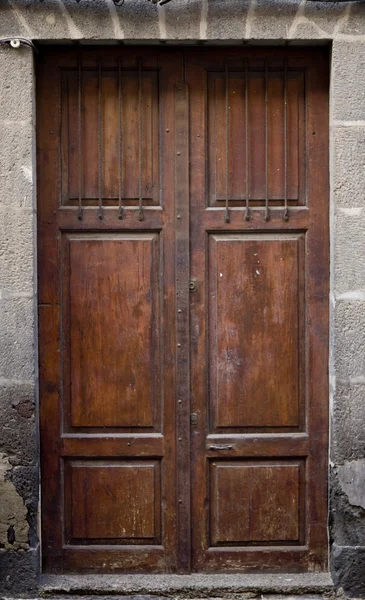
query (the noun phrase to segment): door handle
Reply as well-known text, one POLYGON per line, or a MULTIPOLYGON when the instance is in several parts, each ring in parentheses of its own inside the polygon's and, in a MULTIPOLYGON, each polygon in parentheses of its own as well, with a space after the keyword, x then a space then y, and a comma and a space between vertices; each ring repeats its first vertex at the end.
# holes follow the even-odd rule
POLYGON ((222 445, 216 444, 218 445, 212 445, 207 448, 210 450, 217 450, 215 451, 224 450, 231 450, 233 449, 233 445, 225 444, 220 444, 222 445))

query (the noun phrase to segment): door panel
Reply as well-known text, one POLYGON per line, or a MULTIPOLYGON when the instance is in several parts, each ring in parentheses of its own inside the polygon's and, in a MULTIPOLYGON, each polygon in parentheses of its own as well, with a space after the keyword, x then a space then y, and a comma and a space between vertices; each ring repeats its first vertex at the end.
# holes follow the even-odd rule
POLYGON ((157 544, 161 542, 161 531, 160 490, 161 486, 160 461, 140 460, 133 459, 129 461, 91 460, 65 461, 65 496, 66 538, 69 543, 80 543, 93 545, 97 543, 110 544, 114 543, 133 544, 157 544), (81 502, 74 501, 82 498, 81 502))
POLYGON ((208 276, 209 304, 209 354, 210 376, 209 396, 212 419, 211 432, 232 430, 237 433, 245 429, 254 430, 285 428, 298 429, 303 395, 300 389, 300 373, 304 356, 299 356, 299 329, 303 330, 303 288, 300 281, 303 262, 304 240, 302 234, 240 234, 220 235, 210 234, 209 239, 209 272, 208 276))
POLYGON ((211 546, 224 544, 239 546, 243 544, 282 543, 298 543, 300 536, 300 501, 300 463, 295 460, 291 462, 271 460, 261 464, 248 461, 229 462, 225 461, 212 461, 210 465, 212 526, 211 537, 211 546), (270 502, 267 502, 268 491, 270 495, 270 502))
POLYGON ((191 277, 195 284, 191 299, 191 399, 194 418, 192 429, 192 566, 197 571, 250 571, 321 570, 327 567, 327 413, 328 391, 327 372, 328 350, 328 121, 327 102, 328 86, 326 54, 318 51, 221 49, 188 51, 186 73, 190 91, 190 119, 191 277))
POLYGON ((155 50, 47 50, 38 63, 38 139, 39 191, 38 214, 39 246, 39 293, 43 568, 49 571, 176 571, 178 546, 175 524, 179 507, 176 496, 176 356, 175 307, 176 289, 174 209, 175 183, 175 85, 182 78, 182 60, 180 52, 165 53, 155 50))
POLYGON ((159 286, 162 279, 159 256, 159 234, 125 234, 66 235, 64 241, 64 297, 70 300, 64 307, 64 345, 70 348, 69 359, 66 363, 65 382, 69 379, 70 399, 70 428, 94 428, 105 431, 110 428, 144 429, 161 431, 161 412, 160 365, 159 346, 161 337, 160 324, 160 293, 159 286))

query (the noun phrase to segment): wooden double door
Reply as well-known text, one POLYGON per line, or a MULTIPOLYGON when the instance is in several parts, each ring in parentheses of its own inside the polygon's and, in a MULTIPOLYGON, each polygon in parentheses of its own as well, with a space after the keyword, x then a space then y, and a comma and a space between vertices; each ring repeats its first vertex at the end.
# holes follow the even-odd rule
POLYGON ((328 58, 324 50, 236 48, 197 49, 123 47, 90 49, 45 49, 39 58, 37 107, 40 402, 43 567, 47 571, 150 572, 233 571, 313 571, 327 568, 328 311, 328 58))

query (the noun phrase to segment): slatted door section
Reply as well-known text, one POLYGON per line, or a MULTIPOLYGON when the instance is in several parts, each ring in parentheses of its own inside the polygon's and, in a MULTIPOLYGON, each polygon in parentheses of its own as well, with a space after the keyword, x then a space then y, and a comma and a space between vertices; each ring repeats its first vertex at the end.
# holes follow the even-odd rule
POLYGON ((176 521, 175 366, 175 230, 174 226, 175 146, 175 84, 182 79, 182 62, 179 52, 161 53, 156 50, 46 50, 38 64, 38 174, 40 391, 42 494, 42 552, 45 571, 168 571, 177 567, 176 521))
POLYGON ((329 260, 328 199, 328 58, 325 51, 243 49, 187 51, 186 75, 190 91, 191 305, 192 496, 192 569, 204 571, 232 570, 303 571, 323 570, 327 565, 328 295, 329 260))

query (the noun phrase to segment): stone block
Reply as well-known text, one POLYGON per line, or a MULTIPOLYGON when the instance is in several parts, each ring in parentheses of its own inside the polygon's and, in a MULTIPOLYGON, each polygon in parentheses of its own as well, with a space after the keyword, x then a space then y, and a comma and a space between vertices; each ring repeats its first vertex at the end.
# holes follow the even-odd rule
POLYGON ((362 459, 365 455, 365 435, 364 431, 365 415, 365 378, 363 383, 354 383, 337 381, 336 385, 336 389, 333 395, 332 417, 331 428, 331 461, 338 464, 348 460, 362 459))
POLYGON ((33 298, 25 298, 19 297, 10 299, 1 299, 0 302, 0 378, 31 381, 34 377, 35 373, 34 325, 35 321, 34 316, 35 310, 33 298))
POLYGON ((24 25, 22 26, 13 9, 11 9, 10 4, 5 2, 0 4, 0 37, 9 37, 26 36, 28 32, 24 25))
POLYGON ((34 281, 34 250, 35 246, 34 221, 34 216, 32 210, 16 210, 9 207, 5 207, 0 204, 0 298, 6 298, 13 295, 26 293, 30 295, 33 293, 34 281))
POLYGON ((357 598, 364 597, 365 593, 365 580, 364 576, 365 570, 365 546, 342 546, 334 544, 331 550, 331 572, 335 585, 342 588, 346 597, 353 597, 357 598))
POLYGON ((37 464, 38 459, 38 452, 36 431, 35 408, 35 390, 34 385, 29 383, 6 382, 0 382, 0 412, 1 416, 0 425, 0 429, 1 451, 6 452, 12 466, 25 466, 37 464))
POLYGON ((126 1, 124 5, 119 10, 121 24, 124 34, 124 38, 127 40, 150 40, 152 41, 160 39, 159 12, 157 6, 143 0, 138 0, 135 2, 130 2, 126 1))
POLYGON ((335 30, 341 23, 346 11, 346 5, 336 2, 311 2, 301 3, 295 18, 290 27, 288 35, 291 39, 312 40, 320 39, 321 40, 328 40, 335 34, 335 30))
MULTIPOLYGON (((200 40, 200 31, 201 25, 206 32, 206 18, 205 3, 200 0, 192 0, 188 3, 184 0, 174 0, 164 7, 166 31, 166 40, 200 40)), ((208 15, 211 8, 211 3, 207 6, 208 15)), ((157 9, 160 13, 161 8, 157 9)), ((214 0, 212 4, 214 5, 214 0)))
POLYGON ((34 39, 58 39, 65 40, 72 37, 72 21, 61 2, 54 2, 51 0, 45 0, 41 3, 30 0, 18 0, 13 7, 26 25, 26 31, 21 34, 34 39))
POLYGON ((365 77, 365 43, 360 41, 351 41, 335 40, 333 44, 332 59, 332 96, 333 118, 337 120, 354 121, 365 121, 365 91, 364 86, 358 83, 364 81, 365 77))
POLYGON ((40 552, 38 547, 24 551, 8 551, 0 550, 0 593, 8 597, 16 597, 21 596, 26 599, 35 596, 37 588, 39 576, 40 552))
POLYGON ((337 302, 334 311, 334 324, 335 328, 334 345, 334 363, 336 376, 337 380, 357 380, 365 376, 365 301, 356 301, 344 302, 337 302))
POLYGON ((1 79, 0 94, 0 121, 31 121, 33 114, 33 52, 31 48, 23 46, 18 49, 14 49, 9 46, 0 46, 0 75, 1 79))
MULTIPOLYGON (((85 0, 79 4, 73 0, 61 0, 64 7, 64 13, 67 20, 68 30, 67 38, 78 39, 84 39, 95 40, 93 39, 111 40, 115 37, 112 18, 108 2, 101 0, 85 0)), ((118 8, 118 15, 120 10, 118 8)))
POLYGON ((314 26, 317 31, 317 36, 320 37, 324 35, 331 38, 334 33, 335 28, 340 25, 346 14, 347 7, 346 4, 328 1, 324 2, 311 2, 305 2, 305 5, 303 15, 308 21, 308 22, 314 26))
POLYGON ((365 206, 361 207, 345 208, 339 207, 335 213, 335 220, 332 229, 332 234, 334 242, 334 261, 333 270, 334 274, 333 287, 333 291, 337 299, 343 300, 361 298, 365 299, 365 206))
POLYGON ((365 207, 365 127, 334 127, 331 140, 330 139, 332 152, 331 160, 332 180, 332 200, 335 206, 352 207, 365 207))
POLYGON ((356 36, 365 34, 365 29, 364 8, 362 2, 355 2, 348 5, 347 17, 343 25, 340 29, 340 33, 347 35, 356 36))
POLYGON ((277 2, 277 0, 256 0, 252 5, 252 10, 249 18, 251 22, 249 26, 250 38, 254 40, 284 40, 288 38, 288 33, 300 6, 300 0, 288 0, 285 2, 277 2))
POLYGON ((33 182, 34 172, 33 150, 34 146, 34 132, 33 127, 30 121, 23 124, 15 123, 17 122, 5 123, 0 121, 0 206, 4 205, 15 208, 33 208, 34 198, 34 186, 33 182))
MULTIPOLYGON (((219 0, 211 0, 207 3, 208 11, 206 17, 206 30, 208 39, 225 40, 240 40, 246 38, 248 12, 251 4, 251 0, 233 0, 223 3, 219 0)), ((204 12, 202 12, 202 19, 204 19, 204 12)), ((204 22, 201 27, 204 28, 204 22)))
POLYGON ((158 22, 158 10, 156 6, 145 0, 126 1, 122 6, 116 7, 111 0, 85 0, 79 4, 72 0, 63 0, 63 5, 67 8, 68 20, 70 32, 67 37, 71 37, 75 39, 112 41, 120 39, 141 40, 154 40, 160 38, 158 22))
POLYGON ((365 509, 365 459, 364 458, 351 461, 347 461, 342 465, 338 467, 338 474, 339 482, 343 491, 346 495, 350 504, 353 506, 365 509))
MULTIPOLYGON (((331 540, 338 545, 365 545, 365 511, 359 506, 353 503, 347 494, 346 486, 350 480, 345 472, 348 470, 348 466, 355 465, 364 461, 363 460, 345 462, 345 464, 331 469, 330 482, 330 503, 329 526, 331 540)), ((359 481, 358 483, 360 488, 364 486, 359 481)))

